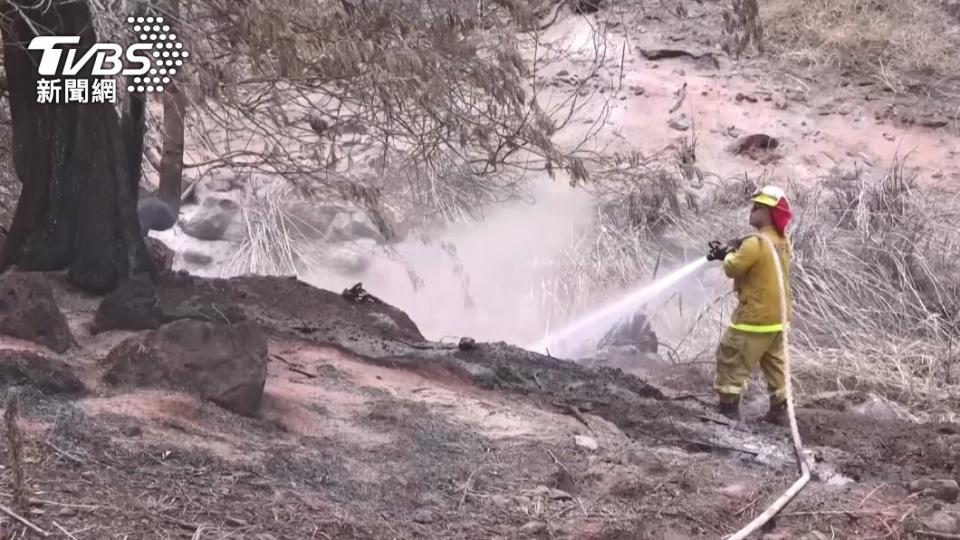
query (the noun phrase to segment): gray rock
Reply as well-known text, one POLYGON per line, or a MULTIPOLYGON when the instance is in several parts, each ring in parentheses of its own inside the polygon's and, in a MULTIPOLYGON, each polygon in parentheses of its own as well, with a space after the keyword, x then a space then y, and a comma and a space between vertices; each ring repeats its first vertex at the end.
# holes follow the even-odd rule
POLYGON ((172 268, 175 255, 173 250, 160 240, 152 237, 146 237, 144 240, 147 250, 153 262, 155 270, 160 273, 164 273, 169 272, 172 268))
POLYGON ((103 379, 108 384, 121 387, 156 387, 190 392, 238 414, 252 416, 259 409, 267 373, 267 339, 265 333, 253 321, 244 321, 238 324, 224 325, 192 320, 181 320, 163 326, 159 329, 133 337, 121 343, 110 352, 105 361, 107 368, 103 379))
POLYGON ((15 385, 24 385, 32 387, 46 394, 72 394, 77 395, 85 392, 85 387, 68 364, 60 360, 51 358, 31 352, 16 350, 0 350, 0 386, 15 385))
POLYGON ((102 300, 96 312, 92 329, 93 334, 115 329, 132 330, 145 330, 158 328, 163 322, 163 314, 160 306, 156 288, 151 282, 143 279, 128 279, 102 300))
POLYGON ((0 275, 0 334, 6 335, 39 344, 59 353, 65 352, 76 343, 65 316, 61 311, 54 296, 52 287, 43 275, 38 273, 13 271, 0 275))
POLYGON ((239 213, 240 207, 238 203, 230 199, 213 197, 207 197, 202 202, 200 206, 181 226, 184 233, 197 239, 210 241, 223 239, 228 229, 239 213))
POLYGON ((692 122, 685 114, 681 113, 681 114, 672 116, 668 123, 671 128, 675 130, 682 131, 686 131, 692 127, 692 122))

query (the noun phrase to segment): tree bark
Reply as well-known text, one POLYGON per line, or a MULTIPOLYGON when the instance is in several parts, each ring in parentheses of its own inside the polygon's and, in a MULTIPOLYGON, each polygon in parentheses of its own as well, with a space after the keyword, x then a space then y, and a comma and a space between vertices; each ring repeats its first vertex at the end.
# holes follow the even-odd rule
MULTIPOLYGON (((5 246, 0 256, 0 270, 13 264, 24 270, 48 271, 68 269, 69 281, 89 292, 104 293, 113 289, 122 277, 153 268, 138 228, 136 196, 123 149, 124 144, 118 115, 112 103, 37 103, 37 90, 39 52, 27 51, 26 46, 35 35, 34 28, 60 35, 80 35, 79 57, 97 41, 89 8, 85 1, 53 1, 52 5, 31 9, 29 0, 14 6, 15 0, 0 0, 4 59, 9 90, 14 167, 23 187, 5 246)), ((92 86, 93 79, 88 65, 80 74, 92 86)))
POLYGON ((160 199, 170 204, 175 208, 179 208, 181 200, 183 168, 184 140, 184 117, 187 103, 186 97, 177 85, 176 81, 172 80, 164 89, 163 100, 163 145, 159 171, 160 176, 158 194, 160 199))
MULTIPOLYGON (((181 201, 183 166, 184 140, 184 122, 187 103, 186 95, 181 91, 177 84, 177 80, 182 69, 178 72, 166 86, 162 97, 163 107, 163 130, 162 135, 163 145, 159 172, 160 176, 158 192, 159 198, 171 205, 174 209, 179 209, 181 201)), ((171 25, 176 30, 176 24, 180 17, 180 0, 167 0, 167 10, 171 17, 171 25)))

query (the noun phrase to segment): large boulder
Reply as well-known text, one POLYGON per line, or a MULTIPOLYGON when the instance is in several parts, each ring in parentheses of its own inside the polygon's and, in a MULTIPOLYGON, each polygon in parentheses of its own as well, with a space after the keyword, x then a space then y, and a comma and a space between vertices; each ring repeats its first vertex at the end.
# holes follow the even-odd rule
POLYGON ((211 241, 224 239, 228 230, 235 220, 240 210, 240 205, 236 201, 226 198, 220 198, 211 196, 203 199, 199 208, 186 220, 181 225, 182 230, 188 235, 198 239, 211 241))
POLYGON ((107 384, 120 387, 144 387, 165 388, 189 392, 240 415, 253 416, 259 408, 266 379, 268 355, 266 335, 255 322, 248 321, 227 325, 194 320, 179 320, 152 331, 128 339, 113 349, 105 359, 106 369, 103 379, 107 384))
POLYGON ((11 350, 0 350, 0 385, 4 386, 13 385, 22 385, 29 386, 47 394, 79 394, 85 392, 85 387, 72 370, 65 362, 27 351, 11 350))
POLYGON ((58 353, 63 353, 76 343, 68 324, 55 299, 51 285, 41 274, 22 272, 8 272, 0 276, 0 334, 30 341, 44 346, 58 353))
POLYGON ((131 278, 121 283, 119 287, 105 297, 98 308, 91 330, 95 333, 116 329, 127 330, 150 330, 159 328, 163 324, 183 319, 192 319, 206 322, 236 324, 247 318, 242 308, 234 304, 226 303, 201 295, 195 296, 174 302, 161 302, 157 287, 150 281, 139 278, 131 278))
POLYGON ((145 330, 158 328, 163 322, 163 313, 159 303, 156 287, 149 281, 134 278, 126 280, 116 289, 105 297, 101 302, 95 315, 93 327, 90 329, 95 333, 116 329, 131 330, 145 330))

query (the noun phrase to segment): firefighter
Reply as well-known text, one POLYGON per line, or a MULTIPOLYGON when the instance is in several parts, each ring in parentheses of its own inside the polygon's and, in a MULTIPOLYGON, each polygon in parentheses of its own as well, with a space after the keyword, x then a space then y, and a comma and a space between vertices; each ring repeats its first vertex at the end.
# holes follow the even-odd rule
POLYGON ((770 256, 769 247, 759 236, 768 238, 776 248, 784 274, 783 278, 787 302, 787 323, 791 319, 790 268, 790 246, 786 234, 786 228, 792 216, 791 211, 783 190, 774 186, 766 186, 753 193, 749 222, 756 232, 723 245, 712 241, 708 260, 721 260, 725 275, 734 280, 733 286, 738 298, 738 305, 731 317, 731 325, 726 329, 716 350, 716 373, 714 386, 719 395, 718 411, 733 420, 740 420, 739 406, 742 390, 754 366, 758 364, 766 380, 769 397, 769 409, 762 420, 783 426, 787 426, 786 389, 783 349, 783 327, 781 323, 780 296, 776 266, 770 256))

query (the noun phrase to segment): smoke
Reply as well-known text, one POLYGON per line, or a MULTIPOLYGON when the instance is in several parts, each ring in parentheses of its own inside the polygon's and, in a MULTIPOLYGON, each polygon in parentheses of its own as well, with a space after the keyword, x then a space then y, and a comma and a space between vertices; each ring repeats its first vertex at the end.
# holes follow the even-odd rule
POLYGON ((454 224, 434 232, 426 243, 421 238, 411 238, 394 246, 394 253, 376 252, 369 268, 350 277, 330 273, 303 276, 304 280, 321 287, 337 291, 361 281, 367 291, 406 312, 416 323, 426 337, 432 340, 468 336, 484 341, 526 342, 541 335, 546 321, 536 297, 550 260, 569 247, 579 228, 590 226, 593 207, 591 196, 560 181, 553 182, 545 177, 534 180, 530 192, 534 201, 515 201, 494 209, 480 221, 454 224))

